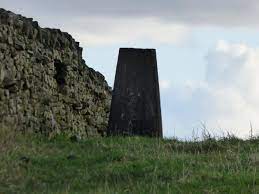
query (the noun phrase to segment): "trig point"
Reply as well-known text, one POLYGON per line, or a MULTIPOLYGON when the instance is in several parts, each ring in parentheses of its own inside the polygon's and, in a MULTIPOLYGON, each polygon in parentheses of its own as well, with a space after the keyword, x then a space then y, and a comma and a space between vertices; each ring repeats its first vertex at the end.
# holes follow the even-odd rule
POLYGON ((108 135, 135 135, 155 137, 162 137, 162 124, 160 102, 160 98, 158 76, 156 54, 156 49, 145 49, 121 48, 119 53, 112 99, 110 114, 109 118, 108 135))

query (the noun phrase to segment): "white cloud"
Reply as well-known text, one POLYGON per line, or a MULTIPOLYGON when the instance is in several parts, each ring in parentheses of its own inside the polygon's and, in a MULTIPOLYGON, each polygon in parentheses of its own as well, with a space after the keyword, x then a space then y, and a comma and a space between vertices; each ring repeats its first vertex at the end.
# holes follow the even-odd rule
POLYGON ((160 87, 162 90, 169 89, 170 89, 171 85, 171 81, 169 80, 160 80, 160 84, 159 82, 160 87))
POLYGON ((105 17, 93 17, 89 18, 77 18, 73 20, 68 23, 67 22, 63 23, 61 27, 69 32, 78 40, 84 45, 106 45, 125 44, 131 46, 137 46, 145 41, 150 43, 167 44, 180 44, 186 40, 188 36, 188 28, 182 25, 172 24, 168 24, 161 22, 154 18, 143 18, 139 19, 133 18, 120 18, 118 19, 105 17))
POLYGON ((207 57, 208 62, 207 77, 207 82, 210 89, 207 97, 213 102, 210 108, 211 116, 209 119, 211 123, 215 123, 217 119, 219 123, 226 128, 233 128, 239 135, 243 136, 249 134, 249 124, 250 120, 256 127, 259 127, 258 117, 259 115, 259 48, 252 48, 244 44, 231 44, 223 41, 219 41, 215 49, 210 52, 207 57))
MULTIPOLYGON (((248 137, 250 130, 250 121, 254 128, 254 132, 259 135, 259 55, 259 48, 254 48, 250 47, 245 44, 234 44, 223 41, 219 41, 215 47, 211 49, 206 57, 207 65, 206 78, 203 83, 194 84, 188 83, 185 88, 177 89, 172 93, 165 94, 164 100, 168 102, 166 106, 167 112, 172 112, 166 117, 174 118, 175 123, 171 123, 172 126, 182 126, 176 130, 184 129, 190 131, 186 134, 190 137, 192 129, 201 128, 201 122, 205 122, 208 129, 217 134, 222 135, 223 130, 230 132, 240 137, 248 137)), ((164 133, 166 134, 170 134, 170 130, 164 133)))

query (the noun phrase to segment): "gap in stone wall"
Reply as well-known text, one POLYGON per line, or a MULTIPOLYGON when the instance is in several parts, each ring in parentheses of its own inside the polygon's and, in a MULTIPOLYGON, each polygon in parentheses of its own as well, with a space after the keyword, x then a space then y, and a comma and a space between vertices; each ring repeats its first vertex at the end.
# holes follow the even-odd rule
POLYGON ((57 82, 57 83, 60 88, 63 88, 65 86, 66 82, 67 71, 67 67, 66 64, 63 63, 59 60, 55 60, 54 63, 55 68, 56 72, 56 73, 54 77, 57 82))

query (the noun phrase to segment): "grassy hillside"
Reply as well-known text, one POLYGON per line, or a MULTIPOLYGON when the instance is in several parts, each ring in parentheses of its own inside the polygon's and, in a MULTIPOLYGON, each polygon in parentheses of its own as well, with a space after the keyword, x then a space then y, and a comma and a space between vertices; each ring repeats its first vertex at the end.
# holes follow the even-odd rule
POLYGON ((50 140, 46 138, 34 136, 23 136, 6 133, 2 131, 0 141, 0 193, 112 193, 194 193, 259 193, 259 138, 243 141, 233 137, 225 138, 217 141, 214 139, 208 138, 201 142, 182 142, 175 140, 167 140, 143 138, 136 137, 132 138, 96 138, 79 141, 74 142, 64 137, 55 138, 50 140))

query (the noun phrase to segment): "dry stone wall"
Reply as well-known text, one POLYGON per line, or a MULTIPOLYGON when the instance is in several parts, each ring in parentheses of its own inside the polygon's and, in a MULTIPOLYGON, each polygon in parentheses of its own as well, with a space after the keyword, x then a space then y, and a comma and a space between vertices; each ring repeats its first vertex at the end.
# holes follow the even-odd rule
POLYGON ((0 124, 5 126, 26 132, 30 131, 43 133, 49 135, 63 132, 83 137, 101 135, 106 133, 111 96, 111 90, 104 78, 105 77, 87 66, 82 58, 82 49, 76 41, 68 34, 56 29, 41 28, 36 21, 8 11, 0 8, 0 124))

